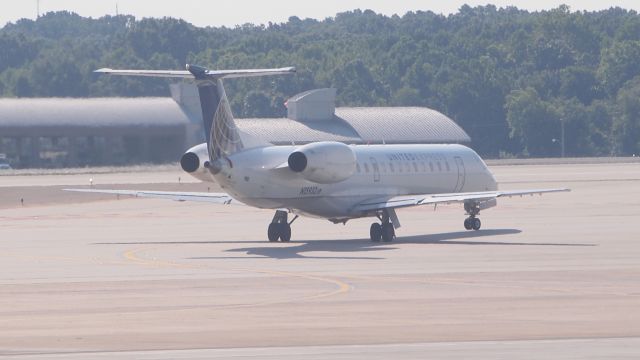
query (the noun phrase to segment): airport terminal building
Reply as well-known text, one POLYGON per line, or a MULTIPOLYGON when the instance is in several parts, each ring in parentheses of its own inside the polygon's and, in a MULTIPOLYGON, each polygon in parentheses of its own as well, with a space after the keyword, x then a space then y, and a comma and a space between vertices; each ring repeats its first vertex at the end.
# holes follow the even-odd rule
MULTIPOLYGON (((176 162, 187 148, 204 141, 201 112, 196 87, 182 82, 171 86, 172 98, 96 98, 82 99, 60 98, 15 98, 0 99, 0 152, 14 168, 36 168, 120 165, 176 162)), ((349 144, 412 143, 469 143, 471 138, 454 121, 437 111, 422 107, 335 107, 335 89, 317 89, 298 94, 287 101, 288 114, 287 118, 260 118, 236 119, 239 129, 278 145, 304 144, 310 142, 333 140, 349 144)))

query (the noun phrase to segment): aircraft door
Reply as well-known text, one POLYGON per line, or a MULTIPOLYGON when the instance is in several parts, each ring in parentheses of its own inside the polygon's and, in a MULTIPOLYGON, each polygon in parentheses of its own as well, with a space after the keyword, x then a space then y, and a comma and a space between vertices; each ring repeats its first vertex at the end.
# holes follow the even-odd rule
POLYGON ((454 190, 454 192, 460 192, 464 188, 466 177, 466 172, 464 163, 461 157, 455 156, 457 157, 454 157, 458 173, 456 186, 454 190))
POLYGON ((372 167, 373 172, 374 182, 380 182, 380 167, 378 163, 375 158, 371 157, 370 159, 372 167))

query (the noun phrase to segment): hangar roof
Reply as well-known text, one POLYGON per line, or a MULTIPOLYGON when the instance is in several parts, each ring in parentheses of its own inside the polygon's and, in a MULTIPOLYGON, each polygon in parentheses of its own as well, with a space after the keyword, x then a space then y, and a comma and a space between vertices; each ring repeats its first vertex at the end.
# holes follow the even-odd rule
POLYGON ((320 141, 336 141, 348 143, 361 143, 361 140, 357 132, 346 123, 339 121, 308 122, 304 123, 288 118, 252 118, 248 119, 236 119, 237 124, 240 129, 254 136, 265 139, 272 143, 280 145, 289 145, 293 143, 297 144, 320 141))
POLYGON ((461 143, 470 142, 470 138, 461 128, 445 115, 431 109, 414 107, 376 107, 370 108, 335 108, 335 116, 325 120, 299 121, 287 118, 237 119, 238 127, 252 135, 264 138, 276 144, 306 143, 315 141, 330 140, 348 143, 461 143))
POLYGON ((179 105, 170 98, 88 98, 84 99, 72 98, 6 98, 0 100, 0 126, 4 128, 13 127, 30 128, 46 126, 65 127, 69 126, 96 127, 126 126, 130 127, 149 126, 174 126, 178 124, 186 124, 190 121, 181 110, 179 105))
POLYGON ((344 121, 354 128, 364 143, 379 143, 383 142, 396 143, 464 143, 472 141, 464 130, 452 120, 443 114, 432 109, 421 107, 347 107, 335 109, 336 117, 344 121))
MULTIPOLYGON (((326 112, 311 108, 331 104, 332 92, 323 88, 316 96, 310 92, 298 97, 298 113, 306 118, 297 119, 289 118, 268 118, 236 119, 240 129, 276 144, 306 143, 315 141, 330 140, 348 143, 470 143, 470 137, 448 117, 434 110, 416 107, 380 107, 362 108, 354 107, 336 108, 333 116, 322 117, 326 112), (325 96, 329 101, 318 102, 318 94, 325 96), (306 104, 299 100, 312 101, 306 104)), ((93 98, 83 99, 61 98, 42 98, 0 99, 0 134, 7 136, 40 136, 93 132, 98 128, 105 133, 121 133, 127 129, 143 129, 145 133, 166 132, 171 129, 202 124, 199 112, 180 105, 170 97, 164 98, 93 98)))

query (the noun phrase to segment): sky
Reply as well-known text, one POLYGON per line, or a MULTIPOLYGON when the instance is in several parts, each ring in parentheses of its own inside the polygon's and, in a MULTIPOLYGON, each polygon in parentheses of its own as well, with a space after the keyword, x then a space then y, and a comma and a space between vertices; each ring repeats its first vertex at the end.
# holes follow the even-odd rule
MULTIPOLYGON (((322 0, 318 1, 286 0, 249 1, 245 0, 222 1, 216 0, 184 0, 174 1, 152 0, 39 0, 40 13, 63 10, 75 12, 83 16, 96 18, 106 15, 115 15, 117 6, 119 14, 131 14, 137 18, 148 17, 168 17, 181 18, 197 26, 225 26, 230 27, 247 23, 260 24, 285 22, 291 16, 320 19, 335 16, 336 13, 355 9, 370 9, 386 15, 404 14, 408 11, 423 10, 430 10, 437 13, 448 14, 456 12, 464 3, 473 6, 491 4, 501 7, 512 6, 533 11, 556 8, 561 4, 568 4, 572 10, 599 10, 615 6, 640 11, 640 0, 567 0, 563 1, 547 0, 497 0, 490 2, 485 1, 463 0, 393 0, 322 0)), ((36 19, 38 0, 0 0, 0 26, 4 26, 7 22, 14 22, 22 18, 36 19)))

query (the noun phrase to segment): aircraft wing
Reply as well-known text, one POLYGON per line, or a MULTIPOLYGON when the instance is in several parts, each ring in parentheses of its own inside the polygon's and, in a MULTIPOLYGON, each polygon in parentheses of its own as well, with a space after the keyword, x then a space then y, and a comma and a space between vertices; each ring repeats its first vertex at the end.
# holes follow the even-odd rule
POLYGON ((533 189, 529 190, 470 192, 463 193, 433 194, 410 195, 392 196, 382 197, 368 200, 359 204, 354 207, 354 212, 367 213, 373 211, 387 209, 391 209, 421 205, 425 205, 457 203, 476 200, 477 201, 484 201, 498 198, 499 197, 506 197, 530 195, 532 196, 536 194, 541 195, 546 193, 571 191, 569 189, 561 188, 556 189, 533 189))
POLYGON ((168 199, 178 201, 187 201, 202 202, 224 204, 228 204, 245 205, 225 193, 186 192, 147 191, 139 190, 123 190, 89 189, 63 189, 67 191, 89 193, 96 193, 120 195, 149 198, 168 199))

